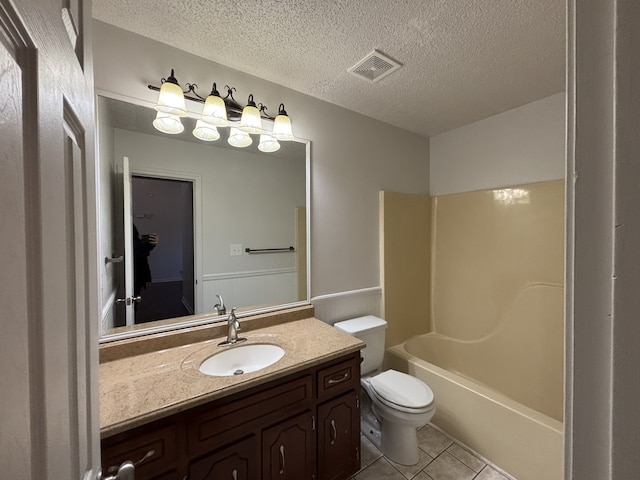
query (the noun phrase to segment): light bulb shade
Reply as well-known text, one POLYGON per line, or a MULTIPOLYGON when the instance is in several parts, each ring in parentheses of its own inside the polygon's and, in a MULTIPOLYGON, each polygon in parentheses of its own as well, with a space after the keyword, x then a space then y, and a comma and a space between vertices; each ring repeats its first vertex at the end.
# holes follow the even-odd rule
POLYGON ((161 86, 157 104, 156 104, 155 109, 160 112, 167 114, 179 116, 186 116, 187 114, 186 106, 182 88, 177 84, 170 81, 165 81, 161 86))
POLYGON ((215 126, 224 127, 228 126, 228 122, 225 104, 223 99, 219 96, 212 94, 206 98, 202 114, 202 120, 215 126))
POLYGON ((239 128, 248 133, 255 134, 259 134, 263 132, 262 123, 260 113, 253 99, 253 95, 250 93, 247 106, 244 107, 240 122, 239 128))
POLYGON ((220 138, 220 134, 215 126, 201 120, 197 120, 195 128, 192 133, 197 138, 204 141, 215 141, 220 138))
POLYGON ((259 150, 263 152, 268 153, 274 152, 280 149, 280 144, 276 139, 269 135, 265 134, 260 134, 260 141, 258 147, 259 150))
POLYGON ((284 104, 281 103, 279 107, 279 111, 274 121, 272 136, 278 140, 285 141, 289 141, 294 140, 294 137, 292 131, 291 121, 286 112, 284 108, 284 104))
POLYGON ((171 134, 178 134, 182 132, 184 128, 178 116, 164 113, 158 112, 154 121, 153 122, 153 126, 158 130, 164 133, 171 134))
POLYGON ((278 140, 285 141, 289 141, 294 140, 294 136, 292 132, 291 122, 289 117, 285 115, 279 115, 275 117, 272 136, 278 140))
POLYGON ((252 140, 249 134, 235 127, 231 127, 229 134, 228 143, 233 146, 241 148, 246 147, 252 144, 252 140))

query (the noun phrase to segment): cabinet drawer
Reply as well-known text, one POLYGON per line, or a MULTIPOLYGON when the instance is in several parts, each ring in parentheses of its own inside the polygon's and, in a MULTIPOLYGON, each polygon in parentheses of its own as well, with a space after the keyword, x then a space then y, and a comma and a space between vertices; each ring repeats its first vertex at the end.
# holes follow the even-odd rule
POLYGON ((317 377, 317 391, 318 399, 321 400, 358 387, 360 378, 360 355, 358 351, 352 355, 349 359, 325 368, 318 370, 317 377))
POLYGON ((148 452, 153 451, 151 455, 136 467, 136 479, 143 479, 154 478, 158 475, 176 467, 177 434, 177 426, 173 424, 158 427, 152 424, 148 426, 138 428, 113 437, 107 438, 102 441, 102 469, 106 474, 108 467, 118 466, 123 462, 129 460, 135 463, 141 460, 148 452))
POLYGON ((253 389, 239 397, 233 396, 222 400, 212 407, 208 406, 195 411, 188 421, 188 446, 190 454, 196 453, 218 447, 254 429, 256 422, 265 423, 282 419, 291 414, 292 410, 307 408, 313 403, 312 380, 312 375, 306 375, 295 380, 268 388, 260 387, 253 389))

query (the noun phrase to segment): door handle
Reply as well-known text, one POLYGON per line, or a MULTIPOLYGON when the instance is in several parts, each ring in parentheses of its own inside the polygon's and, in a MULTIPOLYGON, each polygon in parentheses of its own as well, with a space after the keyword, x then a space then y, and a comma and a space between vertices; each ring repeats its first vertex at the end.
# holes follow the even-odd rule
POLYGON ((115 300, 116 304, 124 303, 126 306, 130 306, 134 303, 140 303, 141 301, 141 296, 134 296, 136 297, 119 298, 115 300))
MULTIPOLYGON (((135 480, 135 467, 132 461, 125 461, 118 467, 116 473, 113 475, 109 475, 105 477, 100 475, 101 480, 135 480)), ((113 467, 108 470, 111 471, 113 467)))
POLYGON ((285 465, 285 456, 284 445, 281 445, 279 449, 280 453, 280 472, 278 472, 282 475, 284 473, 285 465))
POLYGON ((337 438, 337 431, 334 419, 332 419, 330 423, 331 427, 331 444, 332 446, 335 442, 337 438))
POLYGON ((153 449, 147 452, 143 457, 134 464, 133 462, 128 460, 124 462, 119 466, 114 466, 110 467, 107 471, 109 473, 115 472, 115 475, 110 475, 105 477, 100 474, 100 480, 135 480, 135 466, 139 465, 147 459, 155 454, 155 450, 153 449))

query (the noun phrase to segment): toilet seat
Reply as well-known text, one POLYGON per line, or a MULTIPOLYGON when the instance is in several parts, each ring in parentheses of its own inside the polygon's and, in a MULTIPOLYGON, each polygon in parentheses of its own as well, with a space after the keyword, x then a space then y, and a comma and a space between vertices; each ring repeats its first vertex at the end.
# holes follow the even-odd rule
POLYGON ((389 407, 403 412, 419 414, 428 412, 433 409, 434 397, 433 393, 429 387, 422 381, 412 376, 393 370, 388 370, 367 379, 372 392, 379 401, 389 407))

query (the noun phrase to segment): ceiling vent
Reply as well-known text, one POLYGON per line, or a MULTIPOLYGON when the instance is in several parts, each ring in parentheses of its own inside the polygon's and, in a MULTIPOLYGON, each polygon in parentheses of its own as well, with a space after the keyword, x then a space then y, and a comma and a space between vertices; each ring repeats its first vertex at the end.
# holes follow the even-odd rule
POLYGON ((374 50, 363 59, 355 65, 347 70, 350 73, 358 77, 366 80, 372 83, 376 82, 387 76, 401 67, 402 65, 389 57, 376 50, 374 50))

